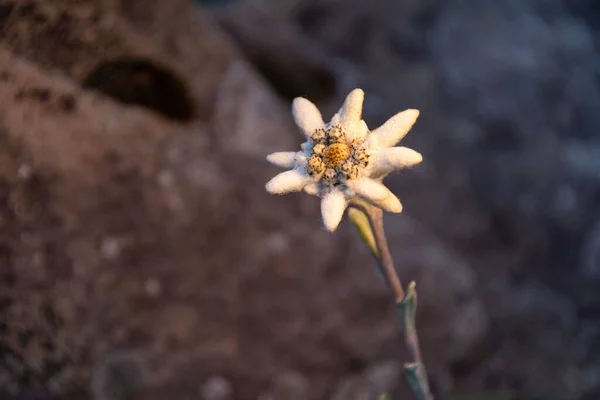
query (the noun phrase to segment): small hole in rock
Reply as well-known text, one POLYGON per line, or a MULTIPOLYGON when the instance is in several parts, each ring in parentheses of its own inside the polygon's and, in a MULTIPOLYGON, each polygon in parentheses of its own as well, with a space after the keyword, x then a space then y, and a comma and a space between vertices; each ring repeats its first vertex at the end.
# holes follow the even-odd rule
MULTIPOLYGON (((2 23, 9 18, 11 14, 14 9, 14 4, 10 3, 4 5, 0 5, 0 23, 2 23)), ((0 25, 0 26, 4 26, 2 25, 0 25)))
POLYGON ((172 72, 150 60, 135 58, 124 58, 105 62, 97 66, 84 80, 84 87, 97 90, 121 102, 145 107, 170 119, 184 122, 193 118, 193 104, 183 81, 172 72))
POLYGON ((29 4, 24 4, 20 6, 19 11, 20 16, 24 17, 28 17, 32 15, 35 11, 35 4, 31 3, 27 3, 29 4))

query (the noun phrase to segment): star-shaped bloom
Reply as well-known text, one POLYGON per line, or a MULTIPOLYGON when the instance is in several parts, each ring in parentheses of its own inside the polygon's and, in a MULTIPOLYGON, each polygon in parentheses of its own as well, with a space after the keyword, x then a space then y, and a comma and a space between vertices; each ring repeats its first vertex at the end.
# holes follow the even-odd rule
POLYGON ((419 110, 409 109, 397 114, 375 130, 370 131, 362 118, 362 107, 365 93, 360 89, 355 89, 346 98, 342 107, 333 117, 329 123, 324 123, 321 113, 313 103, 304 98, 295 98, 292 107, 293 115, 296 123, 307 139, 299 152, 277 152, 267 156, 267 160, 275 165, 289 170, 277 175, 266 184, 267 191, 274 194, 302 191, 321 197, 321 211, 325 227, 330 231, 334 231, 338 226, 349 203, 356 199, 361 199, 388 212, 401 213, 402 206, 399 200, 382 182, 383 178, 395 170, 410 167, 423 161, 421 154, 407 147, 394 147, 409 131, 419 115, 419 110))

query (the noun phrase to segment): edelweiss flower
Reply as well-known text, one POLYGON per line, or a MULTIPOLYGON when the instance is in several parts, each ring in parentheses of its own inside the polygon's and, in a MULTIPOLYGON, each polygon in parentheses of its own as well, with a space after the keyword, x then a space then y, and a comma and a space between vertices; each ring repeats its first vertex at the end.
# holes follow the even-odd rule
POLYGON ((370 131, 365 123, 361 118, 364 93, 361 89, 355 89, 347 96, 343 105, 328 124, 324 123, 320 112, 314 104, 303 98, 295 98, 292 109, 295 122, 307 138, 306 142, 302 144, 300 152, 279 152, 268 155, 267 160, 277 166, 291 170, 278 174, 266 184, 267 191, 274 194, 283 194, 302 190, 322 198, 321 207, 324 224, 329 231, 333 231, 337 228, 348 205, 353 199, 362 199, 386 211, 397 213, 402 212, 402 206, 398 198, 382 184, 383 177, 395 170, 412 166, 422 161, 422 154, 405 147, 394 147, 408 132, 415 122, 419 114, 418 110, 411 109, 398 113, 374 131, 370 131))

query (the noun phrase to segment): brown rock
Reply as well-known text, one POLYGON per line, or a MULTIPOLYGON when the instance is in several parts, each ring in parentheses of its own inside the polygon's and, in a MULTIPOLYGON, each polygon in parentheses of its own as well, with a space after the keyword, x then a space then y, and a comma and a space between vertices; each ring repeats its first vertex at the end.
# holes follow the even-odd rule
POLYGON ((241 2, 218 8, 216 14, 221 25, 233 38, 244 54, 281 95, 290 100, 296 97, 306 97, 316 101, 324 101, 329 100, 335 95, 336 87, 336 79, 330 62, 317 46, 300 33, 295 27, 284 20, 273 16, 270 11, 251 3, 241 2))
MULTIPOLYGON (((0 362, 8 367, 0 372, 0 390, 11 392, 37 387, 68 398, 85 392, 93 369, 107 354, 134 349, 148 360, 149 398, 175 398, 200 394, 200 382, 219 375, 231 383, 234 398, 254 398, 284 370, 295 370, 311 383, 310 398, 322 398, 349 369, 362 368, 383 355, 402 355, 390 296, 373 271, 369 255, 343 227, 334 237, 321 229, 317 200, 304 195, 268 196, 263 185, 276 171, 263 160, 269 151, 295 149, 300 144, 287 110, 267 86, 237 54, 206 14, 182 0, 161 8, 161 2, 79 1, 31 2, 26 11, 14 5, 3 26, 7 33, 0 49, 0 317, 0 362), (190 107, 184 119, 147 98, 146 92, 190 107)), ((473 284, 469 269, 409 218, 394 216, 399 224, 389 232, 402 273, 418 279, 423 295, 421 328, 425 350, 445 331, 449 339, 426 356, 434 373, 475 343, 485 328, 485 319, 470 291, 473 284), (469 324, 479 328, 466 335, 462 326, 452 327, 450 313, 470 316, 469 324), (444 311, 437 307, 435 298, 444 300, 444 311)))

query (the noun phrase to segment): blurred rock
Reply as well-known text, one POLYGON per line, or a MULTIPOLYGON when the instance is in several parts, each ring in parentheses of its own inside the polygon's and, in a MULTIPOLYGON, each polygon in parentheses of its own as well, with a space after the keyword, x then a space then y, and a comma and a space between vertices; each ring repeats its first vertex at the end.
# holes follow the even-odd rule
MULTIPOLYGON (((451 365, 451 374, 439 373, 439 379, 459 393, 482 389, 509 388, 527 392, 576 398, 584 393, 596 393, 600 385, 597 367, 600 357, 600 298, 598 290, 598 220, 599 212, 598 137, 600 94, 597 77, 599 71, 597 9, 590 1, 510 1, 476 0, 439 2, 374 0, 369 2, 289 0, 279 7, 274 0, 251 0, 273 6, 274 13, 294 23, 326 53, 338 57, 350 79, 338 79, 366 89, 365 116, 368 126, 375 126, 399 109, 413 107, 421 109, 421 117, 404 143, 424 153, 425 163, 399 178, 389 177, 389 186, 401 196, 407 210, 472 267, 477 276, 476 296, 483 299, 490 326, 484 340, 451 365)), ((388 224, 387 230, 394 230, 395 221, 388 224)))
POLYGON ((302 97, 309 98, 313 101, 324 101, 329 100, 334 96, 336 89, 336 79, 325 55, 321 54, 316 46, 295 30, 294 26, 274 17, 263 9, 248 3, 241 3, 219 8, 215 11, 220 23, 231 36, 252 64, 271 84, 279 93, 289 101, 296 97, 302 97))
POLYGON ((287 371, 276 376, 267 392, 262 394, 258 398, 261 400, 301 400, 310 397, 310 382, 302 375, 294 371, 287 371))
POLYGON ((402 369, 400 363, 396 362, 388 362, 374 365, 359 375, 352 377, 346 378, 339 383, 330 399, 333 400, 363 400, 378 399, 382 394, 386 394, 390 395, 396 388, 399 380, 404 377, 401 377, 402 369))
MULTIPOLYGON (((595 276, 595 226, 600 211, 597 200, 600 184, 596 162, 599 115, 595 110, 600 104, 600 90, 597 84, 597 70, 600 65, 591 28, 569 13, 565 3, 560 1, 523 3, 515 1, 501 2, 472 1, 446 5, 431 33, 431 48, 446 101, 453 111, 477 124, 475 139, 458 145, 466 155, 473 191, 493 216, 494 226, 504 243, 520 254, 521 264, 511 268, 523 283, 510 296, 517 298, 527 291, 530 306, 514 312, 513 316, 530 314, 528 334, 519 341, 545 346, 546 350, 520 351, 522 364, 542 364, 534 354, 552 354, 553 370, 558 364, 563 372, 552 379, 553 372, 536 366, 524 367, 522 372, 538 370, 537 377, 547 391, 559 390, 555 383, 559 381, 565 396, 574 397, 600 382, 587 380, 585 371, 591 371, 600 355, 595 351, 600 337, 583 339, 582 323, 593 323, 585 310, 597 309, 600 304, 595 276), (581 359, 571 350, 561 351, 566 336, 579 345, 585 342, 586 360, 581 359)), ((507 293, 494 292, 506 299, 507 293)), ((508 310, 496 303, 497 310, 508 310)), ((524 303, 515 300, 513 307, 524 303)))
POLYGON ((226 378, 219 376, 213 376, 208 379, 202 386, 201 391, 202 399, 207 400, 224 400, 231 399, 233 394, 233 389, 231 384, 226 378))
MULTIPOLYGON (((0 389, 14 394, 24 388, 49 390, 55 398, 85 398, 94 369, 114 349, 137 348, 148 358, 147 380, 153 384, 136 395, 145 399, 176 399, 202 396, 200 383, 221 375, 231 383, 234 398, 256 398, 272 382, 297 392, 310 381, 305 399, 321 399, 346 375, 381 358, 404 357, 390 294, 376 276, 368 251, 356 245, 358 239, 345 224, 334 237, 321 229, 317 199, 302 195, 269 196, 263 185, 277 171, 263 160, 270 151, 296 149, 300 142, 288 109, 224 36, 213 19, 190 2, 45 0, 11 5, 0 47, 0 309, 0 373, 0 389), (296 378, 281 375, 281 370, 297 371, 296 378)), ((395 216, 390 235, 401 274, 418 279, 423 298, 419 324, 428 365, 433 373, 448 374, 449 365, 479 343, 487 328, 487 317, 473 291, 475 282, 470 267, 410 217, 395 216)))
POLYGON ((94 369, 91 380, 91 390, 93 400, 132 400, 136 398, 136 395, 145 384, 145 368, 144 363, 139 356, 131 353, 123 352, 119 353, 109 354, 99 361, 94 369))
POLYGON ((441 14, 431 36, 432 48, 445 96, 456 112, 478 123, 477 136, 468 146, 472 182, 479 197, 495 214, 506 239, 533 252, 545 251, 547 255, 543 263, 573 264, 578 262, 577 252, 571 249, 581 243, 581 235, 590 228, 598 208, 594 199, 600 183, 592 155, 597 147, 596 128, 600 122, 599 116, 594 110, 600 102, 600 91, 596 84, 596 71, 600 63, 591 34, 587 26, 567 13, 561 1, 523 3, 514 1, 501 2, 472 1, 448 6, 441 14), (574 155, 575 148, 584 143, 587 150, 574 155))

